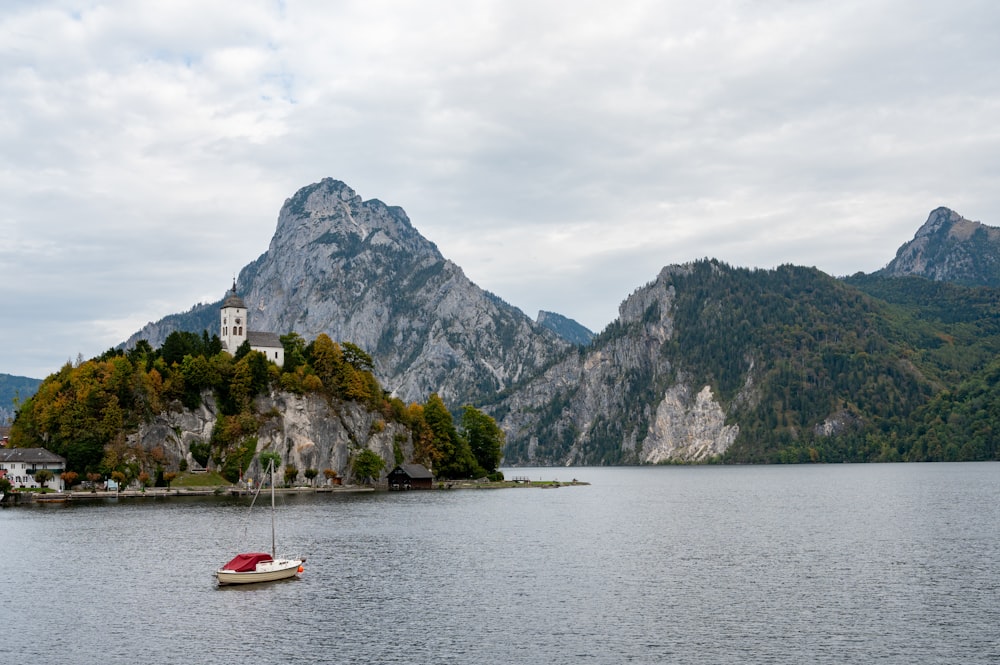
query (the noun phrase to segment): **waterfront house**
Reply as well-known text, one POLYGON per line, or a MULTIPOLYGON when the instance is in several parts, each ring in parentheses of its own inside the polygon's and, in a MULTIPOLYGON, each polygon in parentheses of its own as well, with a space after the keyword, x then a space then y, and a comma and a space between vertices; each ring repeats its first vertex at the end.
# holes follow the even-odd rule
POLYGON ((432 489, 433 481, 433 474, 425 467, 419 464, 401 464, 394 468, 388 475, 388 484, 390 489, 395 490, 422 489, 432 489))
POLYGON ((4 476, 14 488, 40 488, 42 484, 35 481, 35 472, 45 469, 53 473, 53 479, 45 483, 45 487, 62 492, 65 489, 61 475, 66 467, 66 459, 43 448, 0 448, 0 471, 5 472, 4 476))

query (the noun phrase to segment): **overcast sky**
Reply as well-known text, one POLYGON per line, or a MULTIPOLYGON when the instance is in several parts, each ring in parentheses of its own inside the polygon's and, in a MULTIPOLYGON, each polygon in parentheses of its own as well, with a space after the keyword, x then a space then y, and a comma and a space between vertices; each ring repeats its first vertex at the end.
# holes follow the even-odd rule
POLYGON ((240 269, 267 250, 282 202, 300 188, 328 176, 345 182, 364 197, 403 207, 415 227, 474 281, 534 317, 539 309, 559 312, 598 332, 616 317, 619 303, 666 265, 712 256, 737 266, 810 265, 835 275, 874 271, 888 262, 938 205, 995 227, 1000 219, 1000 3, 977 1, 853 0, 453 1, 172 0, 167 2, 5 0, 0 6, 0 208, 3 325, 0 329, 0 373, 43 378, 71 359, 99 355, 152 320, 221 298, 240 269))

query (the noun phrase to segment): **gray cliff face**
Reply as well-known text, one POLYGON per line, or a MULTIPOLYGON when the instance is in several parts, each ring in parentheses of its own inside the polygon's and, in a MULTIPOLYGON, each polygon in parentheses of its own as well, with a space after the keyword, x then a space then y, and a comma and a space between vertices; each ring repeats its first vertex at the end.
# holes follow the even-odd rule
POLYGON ((624 463, 657 463, 669 461, 699 461, 724 452, 733 442, 740 429, 726 423, 726 412, 707 386, 692 385, 684 376, 674 372, 669 358, 663 352, 664 345, 674 334, 672 311, 676 293, 669 277, 689 270, 685 265, 666 267, 654 282, 634 292, 619 308, 620 318, 587 349, 569 355, 502 402, 496 413, 503 414, 500 423, 507 432, 511 458, 506 462, 521 464, 602 464, 619 456, 624 463))
MULTIPOLYGON (((409 431, 401 425, 385 421, 359 404, 350 402, 333 407, 323 397, 313 394, 300 395, 278 392, 255 399, 255 412, 266 415, 257 433, 257 452, 272 451, 281 455, 282 466, 292 465, 301 471, 310 468, 320 470, 333 469, 342 477, 350 477, 350 456, 365 447, 382 456, 388 471, 394 464, 396 444, 406 459, 412 459, 413 449, 409 431)), ((186 459, 190 468, 198 467, 189 450, 192 443, 209 441, 219 415, 213 394, 206 392, 203 396, 203 404, 195 410, 171 409, 158 415, 149 423, 144 424, 128 441, 147 450, 160 446, 169 460, 186 459)), ((251 467, 259 475, 259 468, 251 467)))
POLYGON ((276 331, 294 330, 309 340, 324 332, 336 341, 351 341, 372 355, 377 376, 385 387, 404 400, 423 402, 434 391, 449 403, 472 400, 503 389, 534 372, 568 344, 535 323, 518 310, 495 299, 468 280, 460 268, 442 257, 436 247, 422 237, 411 225, 403 210, 375 200, 365 202, 343 183, 328 179, 303 189, 285 203, 279 217, 277 230, 268 252, 241 273, 240 284, 254 327, 276 331))
POLYGON ((726 412, 715 399, 709 386, 704 386, 692 398, 689 386, 682 384, 676 384, 667 390, 658 406, 642 451, 641 461, 652 463, 675 461, 691 462, 700 461, 723 454, 734 441, 739 432, 739 426, 726 424, 726 412))
POLYGON ((915 234, 914 239, 900 247, 894 259, 877 274, 893 277, 916 275, 939 281, 944 281, 973 286, 1000 286, 1000 228, 986 226, 978 222, 967 220, 952 210, 942 207, 931 212, 927 220, 915 234))

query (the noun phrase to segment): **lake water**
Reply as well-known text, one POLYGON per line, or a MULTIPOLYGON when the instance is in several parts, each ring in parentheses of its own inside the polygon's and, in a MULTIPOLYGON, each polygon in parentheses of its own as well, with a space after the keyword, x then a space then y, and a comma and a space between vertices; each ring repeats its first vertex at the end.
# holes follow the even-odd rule
POLYGON ((247 501, 231 498, 129 499, 0 509, 1 661, 15 663, 476 663, 995 663, 1000 661, 1000 463, 965 464, 517 469, 507 475, 590 482, 590 486, 279 497, 279 550, 309 557, 301 579, 259 586, 217 588, 211 572, 238 550, 271 547, 267 506, 255 507, 247 520, 247 501))

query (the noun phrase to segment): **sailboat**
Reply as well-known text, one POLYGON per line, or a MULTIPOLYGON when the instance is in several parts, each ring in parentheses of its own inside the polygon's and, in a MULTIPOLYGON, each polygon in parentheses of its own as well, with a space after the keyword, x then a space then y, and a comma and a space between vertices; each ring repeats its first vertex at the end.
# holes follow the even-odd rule
POLYGON ((215 572, 219 586, 228 585, 267 582, 291 578, 303 572, 303 565, 306 561, 305 557, 297 558, 278 557, 276 553, 274 484, 273 480, 274 464, 273 458, 268 464, 268 474, 271 480, 271 524, 272 546, 270 553, 260 552, 250 552, 238 554, 215 572))

